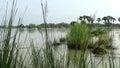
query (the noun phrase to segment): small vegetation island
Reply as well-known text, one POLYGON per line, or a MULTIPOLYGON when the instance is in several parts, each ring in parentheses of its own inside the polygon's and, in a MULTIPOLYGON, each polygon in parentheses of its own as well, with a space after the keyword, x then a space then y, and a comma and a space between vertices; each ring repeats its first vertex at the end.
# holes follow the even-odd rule
POLYGON ((47 1, 45 5, 42 0, 40 0, 41 7, 43 20, 43 23, 39 24, 32 23, 27 25, 24 25, 23 21, 24 17, 16 18, 18 9, 16 5, 17 5, 17 0, 12 0, 12 6, 9 13, 7 6, 6 7, 5 17, 4 15, 3 18, 0 18, 0 24, 1 22, 0 29, 0 68, 120 68, 120 26, 119 21, 120 23, 120 17, 117 19, 111 16, 106 16, 95 18, 94 16, 82 15, 78 16, 77 21, 66 22, 56 23, 48 23, 46 17, 47 19, 47 1), (18 23, 18 25, 14 25, 14 23, 18 23))
POLYGON ((92 52, 95 54, 103 54, 107 53, 106 50, 107 49, 112 48, 110 49, 114 49, 114 47, 112 47, 112 39, 110 35, 109 37, 109 34, 110 30, 108 30, 114 27, 112 26, 116 26, 112 24, 116 19, 110 16, 103 17, 102 19, 102 20, 100 18, 97 18, 98 24, 94 24, 93 21, 94 23, 94 19, 92 17, 88 16, 83 15, 85 16, 80 16, 79 18, 80 22, 75 21, 71 22, 70 32, 68 34, 67 38, 67 42, 68 48, 73 49, 82 49, 86 48, 94 50, 92 52), (94 44, 93 41, 95 41, 91 39, 94 37, 98 38, 98 42, 97 40, 94 44), (103 21, 104 25, 103 23, 101 26, 100 21, 104 20, 103 21))

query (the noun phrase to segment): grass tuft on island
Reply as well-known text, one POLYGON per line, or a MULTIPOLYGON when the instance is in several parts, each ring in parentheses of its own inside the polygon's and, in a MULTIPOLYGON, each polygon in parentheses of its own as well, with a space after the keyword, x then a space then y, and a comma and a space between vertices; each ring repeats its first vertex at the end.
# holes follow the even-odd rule
POLYGON ((87 47, 89 39, 89 31, 90 31, 88 26, 85 24, 81 24, 77 22, 75 24, 71 26, 70 31, 68 34, 67 39, 67 44, 69 49, 82 49, 87 47))

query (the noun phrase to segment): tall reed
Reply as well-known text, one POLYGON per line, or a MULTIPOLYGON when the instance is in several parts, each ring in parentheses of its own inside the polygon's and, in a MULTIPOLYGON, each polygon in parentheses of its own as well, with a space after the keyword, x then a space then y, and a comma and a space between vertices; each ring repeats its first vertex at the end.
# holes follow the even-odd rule
MULTIPOLYGON (((1 53, 0 56, 1 64, 0 62, 0 67, 3 68, 16 68, 18 64, 17 58, 18 59, 19 50, 17 48, 17 43, 15 43, 19 41, 15 41, 18 39, 17 38, 18 29, 16 30, 13 36, 14 37, 10 37, 12 36, 11 32, 12 34, 12 25, 15 20, 17 11, 16 6, 17 1, 15 0, 13 0, 11 11, 9 19, 7 19, 7 15, 5 16, 5 19, 3 19, 4 24, 5 23, 9 25, 7 26, 6 24, 7 28, 6 26, 7 29, 4 28, 0 30, 3 30, 2 33, 3 34, 1 38, 2 42, 1 41, 1 46, 0 50, 1 48, 0 53, 1 53)), ((19 18, 18 23, 22 22, 21 21, 21 18, 19 18)), ((6 13, 7 14, 7 11, 6 13)))

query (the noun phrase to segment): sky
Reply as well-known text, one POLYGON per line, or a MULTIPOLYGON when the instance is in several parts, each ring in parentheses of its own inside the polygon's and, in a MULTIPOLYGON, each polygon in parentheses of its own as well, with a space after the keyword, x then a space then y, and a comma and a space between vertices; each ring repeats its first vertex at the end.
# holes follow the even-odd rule
MULTIPOLYGON (((71 21, 75 21, 79 18, 77 17, 84 15, 95 16, 95 18, 101 17, 101 18, 108 15, 112 16, 117 19, 118 18, 120 17, 120 6, 119 8, 120 4, 119 5, 120 1, 120 0, 47 0, 48 13, 47 14, 47 22, 50 23, 59 23, 63 22, 70 23, 71 21)), ((41 6, 41 0, 17 0, 17 6, 16 6, 18 9, 17 13, 16 18, 21 17, 19 16, 24 15, 23 24, 27 25, 32 23, 33 24, 39 24, 43 23, 42 13, 41 6), (24 13, 25 11, 25 15, 24 13)), ((9 16, 9 11, 11 7, 12 1, 13 0, 0 0, 0 19, 2 19, 2 18, 5 14, 6 5, 8 2, 8 11, 7 15, 9 16)), ((46 0, 43 0, 43 2, 44 4, 46 0)), ((13 23, 16 24, 18 23, 13 23)))

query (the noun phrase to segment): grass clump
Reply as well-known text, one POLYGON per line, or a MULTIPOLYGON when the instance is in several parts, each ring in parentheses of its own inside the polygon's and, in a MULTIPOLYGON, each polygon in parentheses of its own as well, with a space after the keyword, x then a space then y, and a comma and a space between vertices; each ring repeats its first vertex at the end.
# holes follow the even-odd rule
POLYGON ((86 24, 82 24, 76 23, 75 24, 71 26, 70 31, 68 34, 67 38, 67 42, 68 48, 73 49, 77 49, 86 48, 87 44, 88 46, 89 34, 89 29, 87 25, 86 24))
POLYGON ((110 37, 106 34, 101 36, 100 35, 98 42, 97 41, 98 45, 110 45, 111 41, 112 43, 112 38, 110 37))
POLYGON ((104 34, 108 33, 107 32, 106 30, 101 28, 98 28, 92 31, 91 32, 92 35, 97 36, 104 34))

